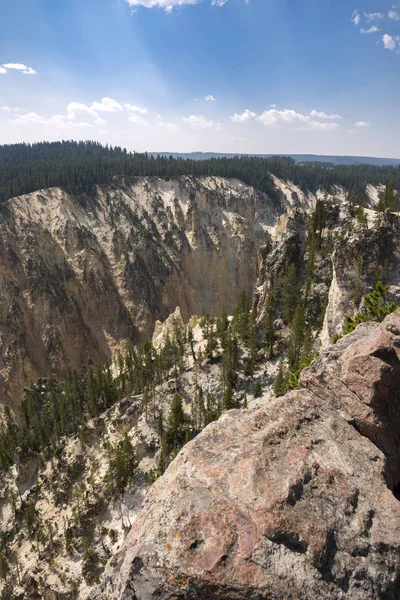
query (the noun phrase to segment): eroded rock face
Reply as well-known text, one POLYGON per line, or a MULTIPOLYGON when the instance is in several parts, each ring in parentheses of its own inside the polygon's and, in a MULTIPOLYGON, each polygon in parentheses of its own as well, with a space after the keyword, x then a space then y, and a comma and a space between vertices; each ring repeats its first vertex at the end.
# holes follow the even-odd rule
POLYGON ((400 314, 399 310, 381 325, 365 324, 322 354, 301 377, 301 389, 278 399, 264 399, 256 410, 227 412, 184 448, 162 477, 153 486, 121 552, 112 559, 102 597, 122 600, 181 599, 279 599, 314 600, 318 598, 363 600, 400 598, 400 502, 397 493, 399 480, 400 430, 400 314))
POLYGON ((155 177, 116 181, 114 186, 99 186, 93 196, 73 196, 58 188, 43 190, 11 200, 0 208, 0 400, 18 404, 24 386, 51 372, 63 377, 68 365, 76 369, 94 359, 104 360, 129 342, 134 343, 151 338, 156 320, 163 321, 179 306, 186 322, 192 315, 218 310, 223 304, 228 311, 232 311, 237 293, 244 290, 251 296, 256 277, 256 257, 258 249, 269 239, 269 233, 283 209, 266 196, 236 180, 227 180, 216 177, 182 177, 165 181, 155 177))

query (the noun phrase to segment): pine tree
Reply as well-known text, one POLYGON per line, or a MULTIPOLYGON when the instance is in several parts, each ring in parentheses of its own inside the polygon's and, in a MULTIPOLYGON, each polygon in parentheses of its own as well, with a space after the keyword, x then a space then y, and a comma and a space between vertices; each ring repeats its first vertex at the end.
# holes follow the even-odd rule
POLYGON ((176 392, 172 401, 170 414, 169 415, 167 429, 167 441, 172 447, 174 446, 181 447, 184 441, 186 420, 183 408, 183 404, 181 396, 176 392))
POLYGON ((306 332, 306 327, 304 309, 301 303, 297 306, 291 326, 291 334, 289 340, 287 353, 288 357, 289 367, 292 372, 296 371, 299 367, 301 359, 301 354, 306 332))
POLYGON ((399 194, 395 189, 393 180, 389 180, 386 185, 384 194, 380 199, 377 208, 378 212, 383 212, 387 210, 394 210, 399 198, 399 194))
POLYGON ((363 304, 364 304, 363 310, 356 314, 355 317, 345 316, 345 323, 344 334, 351 333, 361 322, 374 321, 381 322, 390 314, 398 308, 396 304, 392 302, 387 302, 386 299, 389 287, 378 281, 371 292, 365 296, 363 304))
POLYGON ((279 362, 277 374, 275 379, 274 388, 274 392, 277 397, 283 396, 287 391, 286 387, 284 363, 284 359, 282 357, 279 362))
POLYGON ((166 436, 165 435, 162 437, 161 444, 160 454, 159 457, 157 471, 158 476, 162 476, 165 471, 167 467, 168 447, 166 436))
POLYGON ((282 317, 285 324, 289 324, 293 319, 297 304, 298 292, 296 269, 295 264, 291 263, 282 281, 281 291, 282 307, 282 317))
POLYGON ((191 410, 192 424, 192 428, 195 433, 199 433, 202 429, 204 424, 205 418, 205 410, 203 392, 202 388, 198 387, 196 391, 195 396, 192 402, 191 410))
POLYGON ((250 305, 249 300, 245 291, 242 291, 238 296, 234 312, 232 325, 234 330, 242 342, 247 342, 249 333, 250 309, 250 305))
POLYGON ((256 311, 252 309, 250 316, 248 324, 247 343, 248 355, 246 359, 245 372, 245 376, 253 376, 255 367, 257 361, 258 355, 258 339, 256 323, 256 311))
POLYGON ((121 493, 125 491, 130 483, 134 480, 135 471, 137 464, 134 448, 127 434, 126 433, 121 443, 116 446, 112 451, 111 458, 110 469, 113 481, 114 488, 117 492, 121 493))
POLYGON ((225 410, 229 410, 233 408, 234 407, 233 396, 233 392, 232 383, 228 382, 224 395, 223 402, 224 408, 225 410))
POLYGON ((277 317, 277 305, 276 298, 274 293, 270 293, 267 298, 265 308, 265 314, 262 323, 263 338, 268 356, 270 359, 273 355, 274 345, 277 339, 275 324, 277 317))
POLYGON ((0 580, 5 580, 10 570, 9 564, 7 559, 5 555, 2 553, 0 553, 0 580))
POLYGON ((225 348, 226 344, 226 336, 229 325, 229 321, 227 313, 225 309, 223 309, 221 316, 217 319, 216 328, 216 334, 219 339, 220 339, 222 348, 225 348))

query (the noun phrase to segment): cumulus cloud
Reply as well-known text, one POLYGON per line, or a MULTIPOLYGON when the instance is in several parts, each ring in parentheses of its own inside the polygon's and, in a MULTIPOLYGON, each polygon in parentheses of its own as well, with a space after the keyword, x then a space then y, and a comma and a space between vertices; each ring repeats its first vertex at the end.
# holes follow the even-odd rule
POLYGON ((351 17, 351 21, 357 26, 359 25, 361 20, 361 16, 358 10, 354 10, 351 17))
POLYGON ((96 112, 90 106, 83 103, 75 102, 73 101, 68 104, 67 109, 67 118, 72 120, 75 119, 78 113, 84 113, 89 114, 97 118, 98 116, 96 112))
POLYGON ((148 113, 148 109, 145 107, 143 107, 127 103, 123 106, 130 112, 135 113, 146 114, 148 113))
POLYGON ((215 102, 216 100, 214 96, 210 94, 206 96, 205 97, 205 101, 210 102, 215 102))
POLYGON ((191 127, 195 129, 205 129, 218 128, 219 124, 209 119, 202 115, 191 115, 188 117, 182 117, 182 121, 191 127))
POLYGON ((312 110, 310 113, 310 117, 314 119, 336 120, 342 119, 343 118, 339 115, 335 114, 328 114, 324 112, 320 112, 316 110, 312 110))
POLYGON ((232 122, 237 123, 241 123, 256 119, 257 119, 257 114, 247 109, 241 114, 236 113, 232 116, 230 118, 232 122))
POLYGON ((307 130, 333 131, 339 127, 337 123, 315 120, 322 118, 331 120, 340 118, 339 115, 326 115, 317 111, 312 111, 313 114, 304 114, 288 109, 281 110, 273 109, 267 110, 259 115, 247 109, 243 114, 235 114, 230 117, 232 122, 237 123, 241 123, 251 121, 258 121, 262 123, 266 126, 275 128, 283 126, 293 126, 298 129, 307 130))
POLYGON ((388 18, 392 20, 396 20, 396 21, 400 20, 400 15, 396 10, 392 9, 393 10, 389 10, 388 14, 388 18))
POLYGON ((5 67, 0 67, 0 75, 5 74, 7 73, 7 69, 3 68, 5 67))
POLYGON ((397 38, 394 37, 388 34, 384 34, 382 39, 383 43, 385 49, 390 50, 392 51, 396 49, 397 45, 397 38))
POLYGON ((372 26, 368 29, 365 29, 361 28, 360 30, 362 34, 372 34, 377 32, 380 31, 378 27, 374 26, 372 26))
POLYGON ((358 121, 354 123, 355 127, 360 129, 361 128, 366 128, 370 126, 371 125, 367 122, 363 121, 358 121))
POLYGON ((21 63, 6 63, 1 65, 2 72, 4 75, 4 68, 6 72, 10 70, 14 70, 19 71, 26 75, 36 75, 37 73, 34 69, 21 63))
POLYGON ((91 105, 91 109, 97 112, 115 112, 122 111, 123 109, 122 105, 115 100, 109 97, 105 97, 99 102, 93 102, 91 105))
POLYGON ((82 122, 72 122, 63 115, 56 114, 50 117, 45 117, 34 112, 29 112, 25 113, 16 115, 12 122, 18 125, 23 125, 38 124, 46 126, 50 126, 59 129, 72 129, 76 127, 91 127, 90 123, 82 122))
POLYGON ((90 104, 91 105, 77 102, 70 102, 67 107, 67 117, 72 120, 76 118, 79 113, 85 113, 95 118, 97 124, 103 124, 106 122, 99 117, 98 113, 113 113, 123 111, 123 106, 115 100, 109 97, 105 97, 99 102, 96 101, 90 104))

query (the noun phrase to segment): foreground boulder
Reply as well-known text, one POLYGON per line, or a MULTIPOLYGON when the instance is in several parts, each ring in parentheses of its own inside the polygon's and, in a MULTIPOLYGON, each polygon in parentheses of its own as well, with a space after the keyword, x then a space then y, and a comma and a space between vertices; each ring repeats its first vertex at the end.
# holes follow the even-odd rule
POLYGON ((210 425, 192 442, 184 448, 162 477, 153 485, 121 552, 110 561, 102 597, 127 600, 174 599, 277 599, 316 600, 321 598, 361 600, 376 599, 394 600, 400 598, 400 503, 399 499, 400 415, 400 314, 399 310, 382 324, 365 324, 322 354, 302 376, 300 389, 278 399, 264 399, 256 410, 228 411, 219 421, 210 425))

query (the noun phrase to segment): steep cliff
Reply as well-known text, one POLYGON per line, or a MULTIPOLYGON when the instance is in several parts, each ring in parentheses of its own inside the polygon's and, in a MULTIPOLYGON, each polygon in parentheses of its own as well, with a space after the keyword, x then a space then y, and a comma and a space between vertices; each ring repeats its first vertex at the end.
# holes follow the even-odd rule
POLYGON ((256 277, 256 256, 283 209, 264 195, 234 179, 181 177, 167 181, 156 178, 143 178, 116 181, 114 186, 98 187, 94 196, 73 196, 56 187, 16 198, 1 206, 0 225, 0 399, 16 404, 25 385, 52 371, 62 377, 68 365, 76 369, 93 359, 105 359, 128 342, 134 343, 151 337, 156 319, 163 320, 179 306, 185 322, 191 315, 217 311, 224 305, 228 311, 232 310, 237 292, 244 289, 251 296, 256 277))
MULTIPOLYGON (((243 290, 254 297, 261 320, 268 294, 282 279, 290 262, 297 265, 299 277, 303 277, 307 262, 307 233, 310 217, 320 199, 327 206, 323 231, 323 251, 318 257, 308 300, 313 320, 317 321, 329 300, 321 340, 325 346, 340 328, 344 313, 357 310, 362 295, 381 273, 387 277, 393 299, 400 300, 397 285, 399 230, 397 214, 388 215, 381 227, 375 227, 373 210, 368 210, 368 226, 359 227, 342 187, 307 195, 293 183, 272 177, 277 192, 274 200, 237 180, 209 177, 183 177, 165 180, 154 177, 115 180, 114 186, 98 186, 93 194, 71 195, 58 188, 42 190, 10 200, 0 207, 0 400, 17 407, 25 385, 52 372, 63 378, 67 367, 78 368, 96 359, 104 360, 126 345, 151 338, 156 320, 163 321, 178 306, 186 323, 192 315, 217 313, 224 307, 231 313, 237 294, 243 290)), ((382 189, 369 185, 366 191, 368 207, 376 204, 382 189)))

